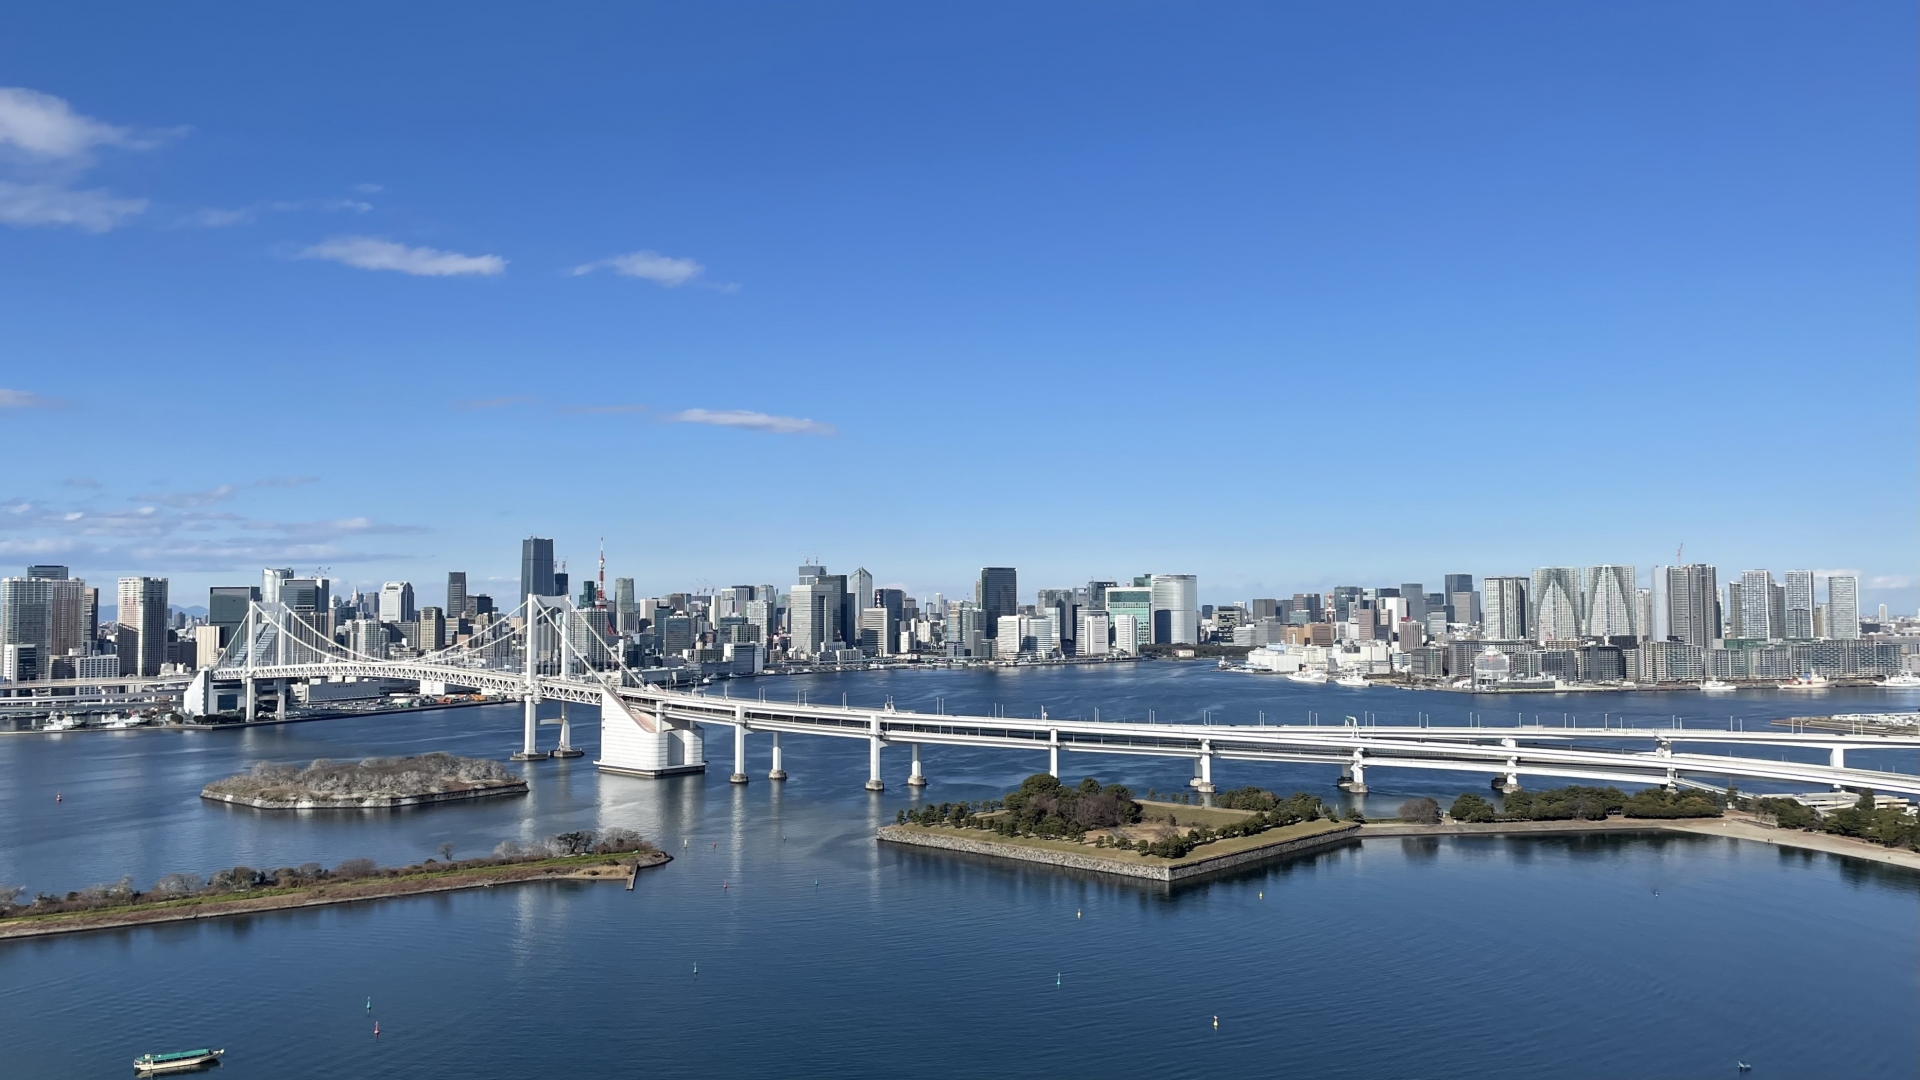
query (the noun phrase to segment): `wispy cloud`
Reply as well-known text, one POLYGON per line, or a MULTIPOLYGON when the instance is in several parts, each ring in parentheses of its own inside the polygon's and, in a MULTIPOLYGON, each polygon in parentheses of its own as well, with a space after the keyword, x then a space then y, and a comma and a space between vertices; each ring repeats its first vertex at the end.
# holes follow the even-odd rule
POLYGON ((264 201, 237 208, 208 208, 197 211, 181 219, 179 225, 212 228, 232 227, 256 222, 265 214, 309 211, 362 214, 373 210, 372 204, 359 200, 340 198, 285 201, 264 201))
POLYGON ((582 276, 604 269, 619 275, 649 280, 668 288, 678 287, 701 275, 706 268, 691 258, 670 257, 650 250, 641 250, 628 254, 618 255, 577 266, 570 272, 574 276, 582 276))
POLYGON ((70 403, 63 399, 41 395, 32 392, 0 388, 0 409, 60 409, 68 407, 70 403))
POLYGON ((231 499, 239 490, 235 485, 225 484, 204 491, 188 492, 169 492, 147 493, 134 496, 138 501, 156 503, 167 506, 185 508, 205 506, 231 499))
POLYGON ((696 408, 682 411, 667 417, 670 422, 700 424, 759 431, 777 434, 833 435, 836 430, 833 425, 803 418, 787 417, 746 410, 711 410, 696 408))
POLYGON ((332 261, 362 269, 395 271, 415 276, 492 276, 504 273, 507 259, 496 255, 469 255, 424 247, 411 247, 378 238, 361 236, 343 236, 330 239, 299 252, 300 258, 332 261))
POLYGON ((534 403, 537 399, 530 396, 506 396, 494 398, 462 400, 455 402, 455 408, 464 411, 473 411, 495 409, 534 403))
POLYGON ((1869 578, 1867 584, 1870 589, 1903 589, 1913 586, 1913 579, 1906 575, 1882 575, 1869 578))
POLYGON ((147 209, 147 199, 119 197, 104 189, 82 189, 77 179, 93 164, 93 149, 110 146, 138 150, 150 149, 161 141, 161 134, 142 134, 83 115, 63 99, 27 88, 0 86, 0 224, 28 227, 33 226, 72 227, 95 233, 107 231, 147 209))
POLYGON ((576 415, 596 415, 637 414, 649 411, 649 406, 638 404, 610 404, 591 406, 574 406, 561 409, 561 413, 576 415))

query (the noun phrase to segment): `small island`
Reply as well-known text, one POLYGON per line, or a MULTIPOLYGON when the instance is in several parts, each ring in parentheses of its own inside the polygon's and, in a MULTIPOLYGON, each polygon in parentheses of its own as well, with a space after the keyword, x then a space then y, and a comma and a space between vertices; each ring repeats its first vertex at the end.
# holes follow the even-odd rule
POLYGON ((1035 774, 1003 799, 982 803, 941 803, 902 813, 896 824, 879 830, 881 841, 1169 882, 1183 880, 1299 852, 1347 842, 1357 837, 1358 824, 1342 822, 1315 796, 1303 792, 1286 798, 1250 787, 1216 796, 1214 807, 1136 800, 1128 788, 1088 778, 1070 788, 1049 774, 1035 774))
POLYGON ((567 832, 532 844, 504 841, 490 855, 456 860, 452 842, 439 844, 438 857, 399 867, 380 867, 368 858, 349 859, 329 870, 316 863, 266 870, 237 865, 208 875, 177 873, 165 875, 147 890, 135 890, 129 878, 66 893, 32 895, 22 887, 0 885, 0 940, 220 917, 543 881, 572 880, 624 882, 631 890, 640 870, 669 862, 672 858, 629 828, 567 832))
POLYGON ((210 783, 200 792, 203 799, 266 809, 379 809, 526 793, 528 785, 498 762, 437 752, 409 757, 371 758, 355 763, 317 759, 305 767, 261 762, 248 772, 210 783))

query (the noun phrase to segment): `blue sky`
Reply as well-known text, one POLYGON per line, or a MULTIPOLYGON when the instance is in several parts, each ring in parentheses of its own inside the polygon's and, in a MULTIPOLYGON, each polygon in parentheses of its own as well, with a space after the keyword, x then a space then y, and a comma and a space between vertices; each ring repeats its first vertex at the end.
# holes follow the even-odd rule
POLYGON ((979 565, 1016 565, 1032 588, 1149 571, 1199 573, 1204 600, 1588 563, 1690 561, 1859 571, 1868 601, 1913 608, 1920 551, 1916 359, 1916 14, 1911 4, 624 5, 559 15, 540 7, 344 5, 320 12, 58 5, 0 11, 0 213, 1 563, 67 561, 88 578, 168 574, 178 603, 284 563, 362 584, 404 576, 435 598, 447 569, 511 580, 522 535, 551 535, 578 574, 604 535, 612 573, 635 576, 643 592, 790 578, 809 556, 924 593, 963 594, 979 565))

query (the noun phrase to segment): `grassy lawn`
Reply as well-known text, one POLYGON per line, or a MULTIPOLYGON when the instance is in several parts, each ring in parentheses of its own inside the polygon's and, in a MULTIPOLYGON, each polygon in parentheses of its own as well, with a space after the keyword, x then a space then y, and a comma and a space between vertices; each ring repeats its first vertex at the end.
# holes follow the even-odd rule
MULTIPOLYGON (((1155 856, 1063 840, 1000 836, 990 831, 910 824, 893 827, 917 833, 966 839, 978 842, 1069 853, 1124 863, 1160 866, 1181 866, 1220 856, 1241 853, 1342 828, 1346 824, 1322 819, 1268 830, 1255 835, 1217 840, 1196 848, 1185 858, 1171 860, 1155 856)), ((1179 824, 1220 824, 1247 816, 1248 812, 1210 809, 1173 804, 1144 803, 1149 817, 1156 816, 1156 811, 1174 810, 1179 824), (1210 819, 1188 818, 1186 814, 1194 812, 1231 817, 1210 819)))

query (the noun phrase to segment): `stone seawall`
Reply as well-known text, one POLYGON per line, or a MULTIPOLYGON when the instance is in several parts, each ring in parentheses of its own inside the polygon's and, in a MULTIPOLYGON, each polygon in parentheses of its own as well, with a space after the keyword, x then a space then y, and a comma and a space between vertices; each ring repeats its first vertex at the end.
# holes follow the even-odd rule
POLYGON ((346 809, 386 809, 499 796, 527 794, 528 786, 523 780, 511 783, 444 792, 433 792, 413 795, 331 799, 302 798, 296 801, 278 801, 203 790, 201 795, 203 799, 264 809, 283 810, 346 809))
POLYGON ((881 841, 982 855, 1163 882, 1180 881, 1296 853, 1343 844, 1358 839, 1360 826, 1354 823, 1343 827, 1230 854, 1158 864, 1140 863, 1104 857, 1089 850, 1086 854, 916 831, 897 826, 882 827, 876 836, 881 841))

